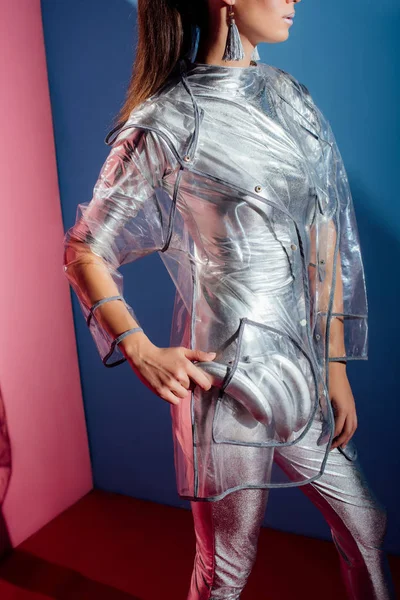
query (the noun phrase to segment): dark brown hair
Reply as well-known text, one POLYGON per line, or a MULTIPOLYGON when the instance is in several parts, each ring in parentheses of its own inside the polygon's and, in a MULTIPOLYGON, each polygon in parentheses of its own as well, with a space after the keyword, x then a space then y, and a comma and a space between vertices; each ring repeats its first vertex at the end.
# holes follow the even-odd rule
POLYGON ((138 38, 136 48, 136 53, 125 101, 116 118, 115 123, 117 127, 125 122, 133 109, 147 98, 152 95, 162 86, 180 58, 186 56, 192 51, 197 32, 200 31, 202 35, 206 32, 208 21, 208 0, 138 0, 138 38))

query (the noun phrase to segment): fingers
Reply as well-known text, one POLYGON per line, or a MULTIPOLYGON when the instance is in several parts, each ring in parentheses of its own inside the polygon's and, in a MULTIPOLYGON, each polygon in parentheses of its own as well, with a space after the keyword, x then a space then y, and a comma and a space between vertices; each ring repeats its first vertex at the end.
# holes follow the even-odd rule
POLYGON ((181 398, 185 398, 188 394, 188 391, 190 387, 190 380, 184 368, 179 368, 172 374, 167 377, 164 377, 161 385, 157 391, 158 395, 173 404, 178 405, 181 398))
POLYGON ((357 427, 357 419, 353 417, 349 416, 345 420, 343 427, 337 431, 337 427, 335 427, 334 440, 331 447, 331 450, 339 446, 340 446, 344 449, 354 434, 357 427))
POLYGON ((189 390, 190 384, 189 378, 187 376, 187 387, 183 385, 177 380, 171 380, 167 385, 168 389, 176 396, 179 398, 185 398, 187 395, 189 390))
POLYGON ((173 378, 171 381, 172 384, 177 383, 179 387, 180 386, 184 388, 186 393, 189 388, 190 390, 190 386, 191 382, 188 374, 186 369, 186 365, 178 367, 173 374, 173 378))
POLYGON ((337 416, 335 414, 335 419, 334 438, 335 438, 341 434, 343 430, 346 420, 346 415, 344 412, 340 412, 337 416))
POLYGON ((187 366, 187 370, 188 374, 195 384, 199 385, 203 389, 207 391, 212 387, 212 383, 210 379, 204 371, 199 367, 189 361, 187 366))
POLYGON ((166 382, 164 382, 164 386, 160 394, 164 399, 176 405, 180 403, 180 398, 185 398, 190 390, 197 384, 203 389, 207 391, 212 387, 212 383, 209 377, 201 368, 197 367, 189 360, 185 363, 185 369, 183 368, 176 372, 174 377, 172 377, 166 382))
POLYGON ((206 352, 201 350, 184 348, 184 354, 188 360, 187 367, 187 371, 192 381, 191 390, 196 384, 206 391, 210 390, 213 384, 213 377, 191 362, 192 361, 208 362, 213 360, 216 356, 216 352, 206 352))
POLYGON ((156 394, 163 399, 175 405, 179 404, 181 398, 186 398, 189 391, 197 384, 205 390, 209 390, 212 384, 207 374, 202 370, 194 365, 191 360, 211 361, 216 356, 215 352, 207 352, 180 347, 159 348, 153 345, 149 353, 145 352, 138 361, 129 360, 134 371, 143 383, 156 394))
POLYGON ((180 398, 179 398, 171 391, 167 388, 164 389, 164 390, 157 394, 161 397, 161 398, 174 405, 179 405, 180 401, 180 398))
POLYGON ((215 352, 207 352, 197 349, 192 349, 183 347, 182 349, 183 349, 185 355, 189 360, 208 361, 212 360, 215 358, 216 354, 215 352))

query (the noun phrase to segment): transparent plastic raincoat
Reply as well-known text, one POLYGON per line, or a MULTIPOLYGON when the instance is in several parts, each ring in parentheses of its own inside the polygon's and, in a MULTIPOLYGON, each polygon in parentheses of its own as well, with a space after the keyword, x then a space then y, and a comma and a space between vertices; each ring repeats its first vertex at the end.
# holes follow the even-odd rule
POLYGON ((285 487, 302 485, 322 476, 332 442, 334 421, 328 390, 328 361, 367 358, 367 303, 364 273, 354 207, 343 162, 328 121, 315 104, 307 88, 287 72, 263 63, 240 68, 203 64, 182 58, 162 88, 132 111, 124 125, 111 131, 105 141, 112 147, 97 180, 91 201, 79 205, 75 225, 65 233, 64 272, 76 294, 104 365, 113 367, 126 360, 114 339, 101 327, 79 281, 79 265, 97 256, 98 268, 110 273, 118 289, 118 295, 137 322, 141 323, 123 294, 123 278, 118 267, 158 251, 177 289, 169 344, 217 352, 214 361, 196 363, 213 377, 213 385, 208 392, 196 386, 178 406, 171 405, 178 495, 193 500, 215 500, 236 489, 252 487, 285 487), (305 439, 312 424, 318 427, 318 472, 286 482, 271 469, 274 451, 305 439))

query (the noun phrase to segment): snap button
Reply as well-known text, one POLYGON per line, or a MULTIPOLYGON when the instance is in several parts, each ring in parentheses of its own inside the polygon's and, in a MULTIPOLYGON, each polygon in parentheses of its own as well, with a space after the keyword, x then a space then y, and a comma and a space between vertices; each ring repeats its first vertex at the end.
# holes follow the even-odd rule
POLYGON ((255 190, 256 192, 260 192, 262 190, 262 186, 258 185, 256 187, 255 185, 255 190))
POLYGON ((305 326, 307 324, 307 320, 306 319, 303 319, 300 321, 300 325, 305 326))
POLYGON ((183 159, 185 162, 189 162, 191 160, 189 155, 185 155, 183 159))
POLYGON ((291 246, 290 246, 293 251, 295 251, 297 249, 297 245, 293 243, 292 242, 291 246))
POLYGON ((321 334, 316 334, 315 337, 318 341, 319 340, 321 336, 319 335, 321 334))

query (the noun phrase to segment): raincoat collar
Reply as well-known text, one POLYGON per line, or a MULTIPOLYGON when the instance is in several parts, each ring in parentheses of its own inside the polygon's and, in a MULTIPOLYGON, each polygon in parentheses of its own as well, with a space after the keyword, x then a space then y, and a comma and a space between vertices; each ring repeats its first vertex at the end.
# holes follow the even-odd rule
POLYGON ((185 58, 182 62, 182 68, 192 88, 198 93, 214 91, 220 93, 228 93, 230 96, 235 95, 240 95, 246 97, 252 97, 257 94, 265 83, 262 71, 258 64, 245 67, 239 67, 193 62, 185 58))
MULTIPOLYGON (((290 113, 290 120, 297 123, 318 139, 325 141, 308 90, 287 72, 266 63, 259 63, 245 67, 234 67, 193 62, 186 57, 179 60, 170 79, 156 95, 167 93, 172 82, 172 89, 181 81, 192 100, 194 112, 194 130, 191 141, 195 144, 202 116, 202 112, 197 105, 196 96, 214 96, 244 99, 262 107, 266 97, 270 98, 271 94, 277 99, 270 104, 274 105, 278 100, 290 113)), ((141 106, 135 108, 125 123, 117 126, 106 135, 105 143, 111 146, 120 132, 127 128, 146 126, 156 132, 160 129, 157 119, 153 123, 154 97, 152 96, 145 101, 141 106)), ((278 119, 285 131, 288 127, 278 119)))
POLYGON ((226 94, 230 97, 242 97, 249 101, 256 100, 272 92, 291 109, 291 118, 309 131, 315 138, 321 138, 321 131, 313 109, 313 103, 307 89, 288 73, 281 69, 265 63, 259 63, 245 67, 236 67, 201 63, 184 58, 179 61, 180 76, 185 78, 195 96, 210 95, 222 95, 226 94))

